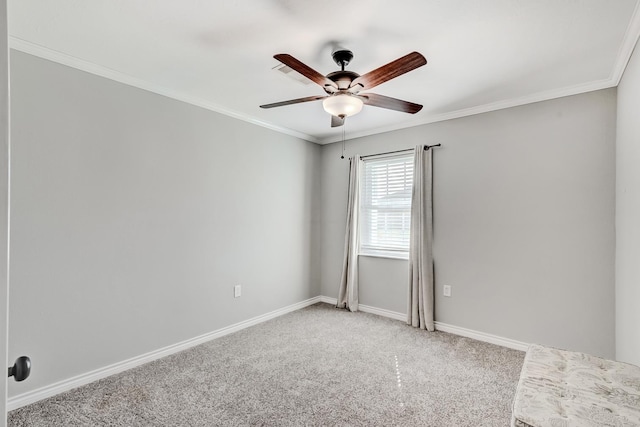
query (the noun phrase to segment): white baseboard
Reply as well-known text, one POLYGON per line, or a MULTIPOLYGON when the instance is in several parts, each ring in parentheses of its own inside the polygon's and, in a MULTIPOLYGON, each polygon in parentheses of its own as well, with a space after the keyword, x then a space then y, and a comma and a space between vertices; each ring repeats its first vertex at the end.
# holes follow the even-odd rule
POLYGON ((215 339, 255 325, 314 304, 322 301, 322 297, 314 297, 256 317, 237 323, 203 335, 138 356, 86 373, 45 386, 35 390, 11 397, 7 401, 7 410, 10 411, 72 389, 127 370, 215 339))
MULTIPOLYGON (((318 296, 229 326, 191 339, 138 356, 64 380, 7 399, 7 410, 10 411, 72 389, 153 361, 255 325, 314 304, 320 302, 336 305, 338 301, 334 298, 323 296, 318 296)), ((518 350, 526 351, 529 344, 494 335, 446 324, 439 322, 435 322, 436 329, 442 331, 518 350)), ((359 305, 360 311, 369 313, 401 321, 406 321, 406 314, 364 305, 359 305)))
POLYGON ((495 335, 460 327, 436 321, 435 324, 436 330, 474 339, 485 342, 517 350, 524 351, 528 350, 529 344, 527 343, 495 335))
MULTIPOLYGON (((406 319, 406 314, 395 312, 388 310, 360 304, 358 306, 359 311, 365 312, 378 315, 384 317, 391 318, 396 320, 405 321, 406 319)), ((320 302, 328 303, 333 305, 337 305, 337 300, 338 299, 324 296, 320 296, 320 302)))
POLYGON ((359 308, 361 311, 377 315, 405 322, 406 322, 407 316, 405 313, 401 313, 388 310, 365 305, 359 305, 359 308))
MULTIPOLYGON (((436 321, 435 326, 436 330, 449 333, 490 343, 513 349, 524 351, 528 350, 529 344, 524 342, 514 340, 486 333, 452 325, 436 321)), ((401 321, 406 321, 407 315, 404 313, 395 312, 370 306, 359 304, 359 310, 365 312, 401 321)), ((335 305, 337 304, 337 299, 325 296, 321 296, 319 301, 335 305)))
POLYGON ((325 296, 320 296, 320 302, 327 303, 335 306, 336 304, 337 306, 337 298, 333 298, 325 296))

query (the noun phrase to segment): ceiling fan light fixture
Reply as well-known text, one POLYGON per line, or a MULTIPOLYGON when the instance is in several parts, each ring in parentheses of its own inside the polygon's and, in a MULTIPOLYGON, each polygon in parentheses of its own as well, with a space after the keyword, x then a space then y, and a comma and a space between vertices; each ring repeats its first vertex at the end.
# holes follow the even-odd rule
POLYGON ((334 116, 343 118, 357 114, 363 109, 363 101, 359 98, 345 93, 329 96, 323 100, 323 107, 326 112, 334 116))

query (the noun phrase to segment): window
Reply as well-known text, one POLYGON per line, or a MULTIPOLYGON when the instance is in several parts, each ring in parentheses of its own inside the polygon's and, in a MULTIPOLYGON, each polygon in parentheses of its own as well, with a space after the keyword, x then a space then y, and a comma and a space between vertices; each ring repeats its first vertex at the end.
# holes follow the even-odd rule
POLYGON ((361 220, 360 233, 360 254, 378 256, 402 258, 408 258, 413 170, 413 154, 397 155, 364 159, 361 180, 360 216, 361 220))

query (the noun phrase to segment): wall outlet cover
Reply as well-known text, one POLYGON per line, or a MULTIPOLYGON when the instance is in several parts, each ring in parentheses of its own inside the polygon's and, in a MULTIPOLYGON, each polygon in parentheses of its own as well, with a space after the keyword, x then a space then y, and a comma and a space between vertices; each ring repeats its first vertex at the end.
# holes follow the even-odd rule
POLYGON ((443 292, 444 296, 449 297, 451 296, 451 286, 449 285, 444 285, 443 290, 443 292))

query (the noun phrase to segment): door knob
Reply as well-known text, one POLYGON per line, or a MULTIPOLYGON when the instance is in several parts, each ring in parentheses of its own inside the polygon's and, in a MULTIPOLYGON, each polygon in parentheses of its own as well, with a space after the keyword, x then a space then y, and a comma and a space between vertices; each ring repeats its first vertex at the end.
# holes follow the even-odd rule
POLYGON ((16 359, 14 366, 8 368, 8 377, 14 377, 15 381, 22 381, 26 379, 30 374, 31 365, 31 361, 29 357, 25 356, 22 356, 16 359))

